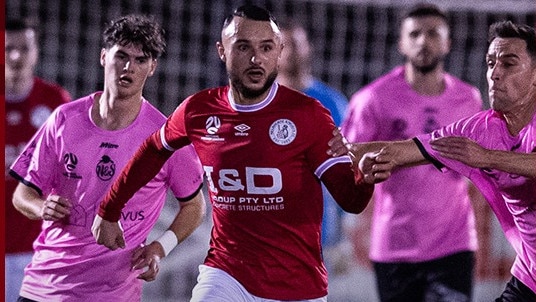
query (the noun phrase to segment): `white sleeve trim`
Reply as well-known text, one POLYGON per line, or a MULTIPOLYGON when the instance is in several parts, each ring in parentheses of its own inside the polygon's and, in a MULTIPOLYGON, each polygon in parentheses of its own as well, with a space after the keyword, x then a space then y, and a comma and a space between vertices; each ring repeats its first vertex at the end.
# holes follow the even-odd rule
POLYGON ((352 162, 349 156, 345 155, 346 156, 343 156, 331 158, 322 163, 315 171, 315 175, 320 179, 324 172, 334 165, 340 163, 346 163, 351 164, 352 162))
POLYGON ((166 149, 173 152, 174 151, 176 151, 176 149, 172 148, 167 142, 165 139, 165 123, 160 129, 160 136, 161 142, 165 149, 166 149))

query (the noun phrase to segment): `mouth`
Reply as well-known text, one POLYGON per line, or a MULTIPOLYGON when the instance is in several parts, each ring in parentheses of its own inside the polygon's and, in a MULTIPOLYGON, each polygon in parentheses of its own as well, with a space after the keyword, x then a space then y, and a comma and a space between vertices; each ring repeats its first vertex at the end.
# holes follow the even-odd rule
POLYGON ((254 81, 259 81, 263 78, 264 74, 264 70, 257 68, 253 68, 255 69, 250 69, 246 71, 246 73, 249 78, 254 81))
POLYGON ((121 76, 119 79, 119 83, 122 85, 128 85, 132 83, 133 81, 130 77, 126 76, 121 76))

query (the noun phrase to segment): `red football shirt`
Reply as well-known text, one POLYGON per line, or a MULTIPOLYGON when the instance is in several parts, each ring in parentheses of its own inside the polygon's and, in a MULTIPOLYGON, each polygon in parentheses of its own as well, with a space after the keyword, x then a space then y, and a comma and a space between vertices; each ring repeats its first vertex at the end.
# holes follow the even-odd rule
POLYGON ((329 112, 316 100, 296 91, 274 84, 267 98, 260 103, 248 106, 235 104, 228 86, 203 91, 192 96, 183 102, 168 120, 164 128, 163 145, 170 149, 176 149, 190 142, 194 144, 207 176, 214 223, 208 255, 204 264, 224 270, 238 280, 252 294, 265 298, 285 300, 297 300, 321 297, 327 295, 327 273, 322 260, 320 238, 323 201, 319 177, 338 160, 326 155, 327 143, 332 137, 332 131, 335 126, 329 112))

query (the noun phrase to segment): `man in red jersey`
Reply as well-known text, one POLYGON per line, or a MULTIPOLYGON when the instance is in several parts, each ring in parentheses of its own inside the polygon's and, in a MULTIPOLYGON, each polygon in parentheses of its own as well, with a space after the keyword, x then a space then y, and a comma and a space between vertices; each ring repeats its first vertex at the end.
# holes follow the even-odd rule
POLYGON ((7 177, 9 168, 15 159, 22 151, 26 144, 50 114, 55 107, 70 100, 70 96, 68 92, 57 84, 50 83, 35 76, 34 72, 38 59, 38 45, 37 32, 33 26, 25 20, 19 19, 6 20, 5 37, 5 111, 6 115, 5 124, 5 219, 6 234, 5 243, 5 261, 6 265, 5 276, 6 301, 15 301, 18 296, 23 276, 24 267, 30 262, 33 251, 32 243, 40 231, 41 222, 28 219, 17 211, 11 202, 14 190, 18 183, 14 178, 7 177))
POLYGON ((324 183, 340 206, 348 212, 359 213, 366 207, 373 191, 373 185, 362 182, 361 174, 354 174, 349 168, 350 157, 330 158, 326 150, 335 126, 329 112, 317 100, 275 82, 282 47, 281 34, 275 20, 268 11, 253 5, 245 5, 237 9, 224 22, 221 42, 217 43, 218 55, 225 64, 231 85, 202 91, 187 98, 168 119, 165 125, 146 140, 109 191, 101 205, 93 226, 93 233, 97 241, 113 250, 124 246, 123 234, 117 222, 122 208, 132 195, 157 172, 174 150, 193 142, 205 170, 210 198, 213 208, 213 226, 208 254, 201 268, 191 301, 284 301, 293 300, 321 302, 327 300, 327 273, 322 259, 320 239, 323 201, 320 180, 324 183))

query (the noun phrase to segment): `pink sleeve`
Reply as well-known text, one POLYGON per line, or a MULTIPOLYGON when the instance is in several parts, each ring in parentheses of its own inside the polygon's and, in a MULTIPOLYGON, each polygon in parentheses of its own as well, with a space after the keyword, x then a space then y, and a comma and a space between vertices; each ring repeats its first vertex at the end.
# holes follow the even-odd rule
POLYGON ((192 198, 197 193, 203 182, 203 172, 201 164, 193 146, 194 145, 189 145, 177 150, 167 162, 169 168, 168 173, 170 187, 175 197, 182 201, 186 201, 192 198))

